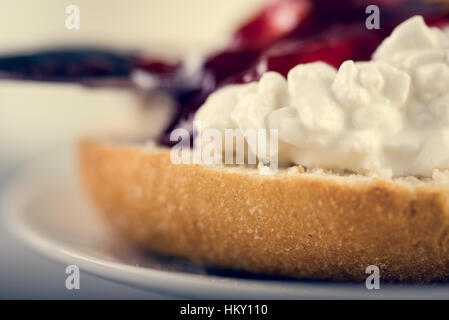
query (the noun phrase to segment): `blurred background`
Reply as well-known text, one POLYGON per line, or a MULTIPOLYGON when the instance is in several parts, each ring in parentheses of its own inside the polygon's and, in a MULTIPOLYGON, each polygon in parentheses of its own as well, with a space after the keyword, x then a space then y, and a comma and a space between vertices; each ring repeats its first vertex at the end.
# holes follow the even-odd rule
MULTIPOLYGON (((256 12, 269 0, 134 0, 130 1, 116 0, 41 0, 37 1, 23 0, 0 0, 0 55, 21 53, 44 48, 87 46, 126 50, 134 50, 167 56, 184 57, 197 56, 218 48, 226 42, 235 28, 243 21, 256 12), (65 10, 68 5, 77 5, 80 9, 80 30, 67 30, 65 23, 67 16, 65 10)), ((35 154, 78 139, 81 135, 112 130, 134 128, 143 121, 139 111, 138 101, 127 90, 107 89, 91 91, 80 89, 78 85, 0 80, 0 175, 35 154)))
POLYGON ((149 49, 152 53, 160 47, 175 49, 180 52, 204 50, 209 50, 224 42, 238 25, 270 0, 166 0, 136 0, 130 1, 114 0, 48 0, 30 1, 26 0, 1 0, 0 23, 0 47, 3 52, 34 48, 44 46, 67 45, 103 45, 115 48, 149 49), (79 6, 81 13, 81 29, 70 32, 65 28, 66 7, 73 4, 79 6))

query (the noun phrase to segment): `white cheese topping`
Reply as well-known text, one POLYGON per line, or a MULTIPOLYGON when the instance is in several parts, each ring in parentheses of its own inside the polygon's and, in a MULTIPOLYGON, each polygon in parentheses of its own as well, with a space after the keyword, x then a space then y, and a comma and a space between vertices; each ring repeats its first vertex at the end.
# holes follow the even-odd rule
POLYGON ((266 72, 258 82, 228 86, 212 94, 195 115, 195 120, 200 123, 202 129, 215 128, 221 131, 225 129, 277 129, 279 140, 279 164, 296 164, 308 167, 324 167, 336 170, 349 170, 361 173, 380 173, 395 176, 411 175, 431 176, 434 169, 449 169, 449 36, 439 29, 428 27, 421 16, 416 16, 399 25, 393 32, 378 48, 369 62, 345 61, 338 70, 322 62, 298 65, 289 71, 287 79, 275 72, 266 72))

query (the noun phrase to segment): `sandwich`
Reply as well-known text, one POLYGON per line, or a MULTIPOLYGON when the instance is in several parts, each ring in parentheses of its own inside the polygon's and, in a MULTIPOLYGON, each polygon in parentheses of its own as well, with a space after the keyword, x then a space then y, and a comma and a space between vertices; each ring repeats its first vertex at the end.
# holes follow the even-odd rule
POLYGON ((280 72, 262 70, 259 77, 242 83, 224 84, 206 96, 190 119, 191 131, 182 126, 169 128, 171 145, 156 140, 148 141, 91 137, 79 143, 79 168, 85 190, 105 219, 122 237, 144 249, 220 267, 306 279, 341 281, 365 281, 367 267, 374 265, 379 268, 382 281, 423 283, 446 280, 449 275, 449 77, 449 35, 439 28, 428 26, 422 16, 415 16, 400 24, 380 43, 369 61, 346 60, 336 67, 327 61, 300 63, 289 69, 286 77, 280 72))

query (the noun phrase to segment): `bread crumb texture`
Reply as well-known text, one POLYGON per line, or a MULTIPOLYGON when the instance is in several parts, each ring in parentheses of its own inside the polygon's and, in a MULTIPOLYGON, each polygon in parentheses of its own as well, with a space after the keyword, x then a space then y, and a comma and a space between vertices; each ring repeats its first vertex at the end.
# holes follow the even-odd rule
POLYGON ((365 281, 367 265, 377 265, 380 269, 381 281, 421 283, 446 280, 449 275, 449 228, 448 189, 446 183, 413 179, 382 179, 374 177, 336 176, 323 173, 306 173, 297 167, 293 170, 289 169, 272 176, 257 175, 257 169, 243 169, 193 164, 172 165, 168 149, 146 149, 89 140, 84 140, 79 147, 80 172, 87 193, 105 217, 119 233, 140 246, 157 252, 204 262, 212 265, 261 273, 284 275, 302 278, 341 281, 365 281))

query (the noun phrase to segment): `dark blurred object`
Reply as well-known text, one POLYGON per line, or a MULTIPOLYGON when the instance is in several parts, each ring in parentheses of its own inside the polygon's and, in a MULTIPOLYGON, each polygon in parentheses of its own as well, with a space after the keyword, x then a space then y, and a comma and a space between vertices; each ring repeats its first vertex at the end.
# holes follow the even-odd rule
POLYGON ((107 50, 78 48, 76 49, 58 49, 43 51, 21 55, 7 56, 0 57, 0 77, 7 78, 25 80, 62 82, 77 82, 95 85, 131 85, 130 76, 132 71, 136 66, 135 62, 136 58, 134 54, 128 53, 120 53, 107 50))

